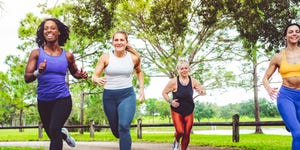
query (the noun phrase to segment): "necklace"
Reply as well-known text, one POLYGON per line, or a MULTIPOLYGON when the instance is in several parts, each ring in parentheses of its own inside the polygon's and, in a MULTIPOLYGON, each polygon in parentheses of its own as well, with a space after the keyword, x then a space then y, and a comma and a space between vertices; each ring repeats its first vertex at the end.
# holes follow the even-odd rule
POLYGON ((188 77, 186 80, 184 79, 179 78, 180 83, 184 86, 188 85, 189 81, 188 77))

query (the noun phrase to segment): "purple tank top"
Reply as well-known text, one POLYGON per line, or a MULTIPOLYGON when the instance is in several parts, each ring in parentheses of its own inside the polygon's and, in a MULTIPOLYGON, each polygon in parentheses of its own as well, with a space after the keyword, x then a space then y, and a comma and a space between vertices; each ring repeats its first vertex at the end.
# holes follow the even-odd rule
POLYGON ((38 62, 36 67, 37 69, 38 65, 46 59, 46 69, 43 73, 38 76, 38 89, 37 87, 38 100, 43 101, 52 101, 57 99, 66 97, 70 95, 69 89, 67 85, 65 77, 68 69, 68 62, 66 57, 66 53, 63 49, 61 56, 51 56, 45 53, 42 47, 39 49, 39 53, 38 62))

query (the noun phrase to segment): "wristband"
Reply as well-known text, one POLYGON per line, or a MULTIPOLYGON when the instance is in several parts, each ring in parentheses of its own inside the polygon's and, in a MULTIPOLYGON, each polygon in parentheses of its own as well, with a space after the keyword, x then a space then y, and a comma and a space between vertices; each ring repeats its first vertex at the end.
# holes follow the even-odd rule
POLYGON ((34 76, 37 77, 40 75, 39 71, 37 70, 36 69, 33 73, 34 76))

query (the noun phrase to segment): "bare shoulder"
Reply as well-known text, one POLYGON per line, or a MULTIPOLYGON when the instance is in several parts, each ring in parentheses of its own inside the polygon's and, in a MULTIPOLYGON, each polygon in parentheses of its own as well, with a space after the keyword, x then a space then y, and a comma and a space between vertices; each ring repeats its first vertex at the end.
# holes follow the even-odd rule
POLYGON ((191 79, 193 87, 198 86, 200 85, 199 81, 191 77, 191 79))
POLYGON ((69 52, 70 51, 66 51, 66 57, 69 58, 74 57, 73 53, 69 52))
POLYGON ((173 77, 175 78, 170 79, 168 83, 170 85, 176 85, 177 83, 177 77, 173 77))
POLYGON ((107 51, 106 53, 104 53, 100 56, 99 61, 103 62, 108 63, 108 62, 110 55, 107 51))
POLYGON ((38 57, 39 55, 39 49, 37 48, 38 49, 33 49, 30 54, 31 57, 38 57))
POLYGON ((274 64, 279 65, 282 59, 282 54, 281 53, 277 53, 271 58, 270 63, 270 64, 274 64))

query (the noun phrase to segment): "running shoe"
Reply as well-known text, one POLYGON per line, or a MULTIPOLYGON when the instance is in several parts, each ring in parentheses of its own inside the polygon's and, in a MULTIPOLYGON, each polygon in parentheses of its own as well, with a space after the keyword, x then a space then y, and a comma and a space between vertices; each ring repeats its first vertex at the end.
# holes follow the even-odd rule
POLYGON ((74 138, 72 138, 69 134, 68 130, 66 128, 62 128, 61 131, 65 136, 66 134, 66 139, 64 139, 67 144, 71 147, 75 147, 75 142, 74 138))
POLYGON ((179 142, 175 141, 177 140, 175 138, 172 146, 172 150, 179 150, 179 142))

